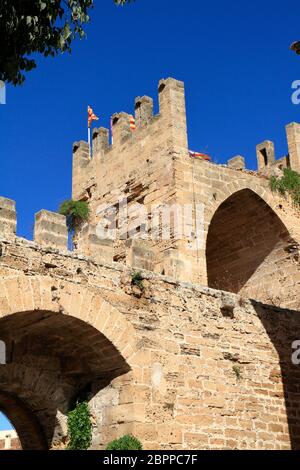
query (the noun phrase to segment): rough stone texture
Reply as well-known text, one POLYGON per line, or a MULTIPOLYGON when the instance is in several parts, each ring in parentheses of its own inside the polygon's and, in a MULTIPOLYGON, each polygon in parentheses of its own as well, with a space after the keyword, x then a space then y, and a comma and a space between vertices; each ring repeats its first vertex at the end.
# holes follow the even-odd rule
POLYGON ((287 137, 289 150, 289 154, 288 156, 290 164, 294 170, 300 172, 300 124, 295 122, 294 122, 287 125, 286 128, 287 137))
MULTIPOLYGON (((57 214, 42 211, 37 215, 34 242, 15 237, 15 207, 13 201, 0 198, 0 339, 6 344, 6 364, 0 364, 0 406, 16 428, 23 449, 63 448, 67 441, 66 415, 78 398, 88 399, 93 421, 93 449, 103 448, 110 440, 127 433, 135 434, 148 449, 300 449, 300 366, 292 363, 292 342, 300 339, 299 256, 300 227, 299 214, 288 200, 270 192, 268 179, 263 175, 230 165, 226 167, 188 157, 184 91, 183 83, 170 78, 159 82, 159 115, 152 116, 152 100, 146 97, 136 99, 137 130, 131 132, 128 113, 118 113, 113 116, 114 144, 109 146, 107 129, 93 132, 94 156, 90 159, 87 143, 74 143, 73 174, 73 197, 89 202, 91 213, 90 222, 75 234, 75 251, 66 251, 66 221, 57 214), (178 238, 173 226, 170 239, 134 239, 134 234, 143 232, 143 221, 138 218, 137 207, 147 210, 152 204, 187 205, 192 209, 192 228, 197 232, 195 216, 202 209, 201 242, 191 249, 191 240, 184 237, 178 238), (103 218, 103 205, 111 208, 113 216, 108 223, 118 220, 115 210, 120 199, 127 199, 131 217, 130 229, 127 234, 122 223, 114 225, 119 235, 115 241, 99 239, 98 224, 103 218), (138 269, 143 279, 138 285, 133 278, 138 269)), ((297 127, 293 126, 289 141, 290 165, 297 164, 297 127)), ((175 216, 169 211, 174 226, 175 216)))
POLYGON ((103 220, 105 207, 111 209, 110 220, 115 219, 115 237, 113 259, 125 264, 127 258, 127 241, 132 238, 149 234, 155 211, 161 217, 163 204, 169 208, 170 238, 163 239, 161 225, 157 237, 147 240, 155 255, 153 261, 154 271, 180 279, 238 292, 243 289, 244 293, 268 303, 277 297, 276 304, 299 309, 299 302, 295 297, 300 281, 298 249, 300 238, 299 210, 295 209, 290 202, 270 191, 268 175, 287 165, 297 168, 297 138, 291 137, 297 135, 297 123, 291 124, 287 129, 290 156, 288 160, 275 160, 274 143, 266 141, 257 146, 259 173, 245 170, 243 158, 239 156, 230 160, 227 167, 189 157, 187 138, 184 87, 183 83, 170 78, 160 81, 158 90, 159 104, 159 114, 152 117, 152 101, 149 97, 135 98, 137 129, 131 133, 129 126, 129 114, 120 113, 113 116, 114 141, 109 147, 105 136, 103 149, 100 142, 92 160, 87 160, 86 155, 79 162, 77 149, 74 156, 73 177, 73 198, 88 200, 92 215, 91 222, 95 227, 103 220), (192 212, 191 236, 177 237, 174 226, 176 206, 180 208, 178 218, 180 228, 186 222, 188 210, 192 212), (214 232, 225 232, 226 242, 222 243, 221 257, 227 262, 213 265, 218 253, 213 253, 217 243, 214 232), (220 215, 227 205, 231 220, 229 229, 222 223, 220 215), (127 201, 128 228, 121 221, 124 201, 127 201), (219 278, 227 279, 225 284, 215 282, 215 276, 210 269, 216 269, 219 278), (278 226, 282 227, 283 240, 279 240, 278 226), (270 284, 274 288, 271 297, 267 295, 270 284), (279 288, 287 294, 276 295, 279 288), (233 267, 235 280, 230 284, 233 267), (236 229, 242 219, 243 227, 236 229), (196 241, 196 233, 201 239, 196 241), (81 166, 83 160, 88 163, 81 166), (256 208, 260 215, 256 217, 256 208))
POLYGON ((52 247, 60 249, 67 249, 68 245, 68 236, 66 222, 66 217, 57 213, 49 212, 51 211, 41 210, 35 216, 34 236, 34 240, 41 245, 52 247))
POLYGON ((16 232, 16 208, 15 201, 0 196, 0 230, 2 234, 10 235, 14 235, 16 232))
POLYGON ((96 227, 91 224, 86 224, 80 231, 75 242, 77 250, 81 253, 88 256, 92 256, 96 261, 102 261, 110 263, 113 259, 113 240, 107 239, 101 239, 96 233, 96 227))
POLYGON ((154 261, 155 255, 154 251, 150 248, 149 243, 145 241, 137 239, 131 239, 133 240, 128 240, 127 245, 127 254, 126 259, 128 265, 134 268, 140 268, 152 271, 154 270, 154 261))
POLYGON ((0 366, 1 408, 9 395, 17 396, 28 409, 19 422, 19 407, 10 405, 10 417, 18 432, 23 448, 50 446, 65 440, 64 415, 76 396, 83 396, 89 399, 94 423, 93 448, 102 448, 109 440, 131 431, 140 438, 146 448, 200 449, 221 448, 277 449, 300 448, 300 368, 291 362, 291 343, 300 337, 300 318, 298 312, 251 301, 237 295, 177 281, 148 271, 142 271, 144 288, 139 296, 131 281, 131 270, 120 263, 104 265, 74 254, 39 248, 36 244, 17 239, 1 241, 0 324, 1 337, 8 343, 8 364, 0 366), (238 379, 235 371, 237 366, 241 375, 238 379))
POLYGON ((241 170, 245 169, 245 162, 244 157, 240 156, 236 156, 228 160, 227 164, 229 168, 232 168, 237 170, 241 170))

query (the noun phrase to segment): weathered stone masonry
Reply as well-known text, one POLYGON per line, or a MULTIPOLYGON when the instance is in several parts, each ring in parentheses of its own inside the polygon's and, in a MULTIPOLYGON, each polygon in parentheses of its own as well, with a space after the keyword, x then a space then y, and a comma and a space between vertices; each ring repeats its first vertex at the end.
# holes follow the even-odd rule
MULTIPOLYGON (((136 99, 137 131, 129 134, 127 116, 124 112, 114 116, 114 145, 110 146, 105 128, 94 132, 94 160, 88 160, 84 142, 74 145, 73 198, 88 200, 92 212, 91 221, 76 236, 76 251, 68 252, 65 218, 44 210, 36 215, 34 242, 16 237, 15 202, 0 198, 0 339, 6 342, 6 365, 0 365, 0 406, 15 426, 24 449, 44 449, 62 446, 66 439, 66 414, 79 396, 88 399, 93 417, 93 448, 103 448, 109 440, 129 432, 137 436, 147 449, 300 449, 300 367, 291 363, 292 341, 300 339, 298 246, 300 225, 298 214, 288 201, 270 193, 265 175, 244 170, 241 156, 230 161, 227 167, 190 159, 187 146, 183 83, 169 79, 159 82, 160 115, 152 117, 152 99, 145 97, 136 99), (133 240, 100 240, 95 236, 96 212, 99 203, 115 204, 121 192, 127 195, 131 205, 136 201, 145 205, 152 202, 187 203, 196 200, 205 204, 204 220, 205 246, 195 254, 187 249, 187 240, 152 241, 133 240), (142 273, 144 290, 132 284, 132 273, 137 270, 142 273)), ((299 153, 295 137, 288 161, 293 163, 299 153)))

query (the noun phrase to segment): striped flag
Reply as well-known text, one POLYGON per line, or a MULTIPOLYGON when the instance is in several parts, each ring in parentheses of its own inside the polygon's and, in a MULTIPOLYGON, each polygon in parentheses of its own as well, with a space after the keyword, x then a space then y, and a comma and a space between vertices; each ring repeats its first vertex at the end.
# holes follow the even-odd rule
POLYGON ((189 153, 190 157, 194 158, 198 158, 206 161, 211 161, 211 159, 209 155, 202 153, 191 151, 189 151, 189 153))
POLYGON ((99 119, 94 113, 93 110, 89 105, 88 107, 88 127, 90 128, 92 121, 96 120, 100 120, 99 119))
POLYGON ((134 131, 136 128, 135 119, 131 114, 130 117, 130 127, 131 131, 134 131))

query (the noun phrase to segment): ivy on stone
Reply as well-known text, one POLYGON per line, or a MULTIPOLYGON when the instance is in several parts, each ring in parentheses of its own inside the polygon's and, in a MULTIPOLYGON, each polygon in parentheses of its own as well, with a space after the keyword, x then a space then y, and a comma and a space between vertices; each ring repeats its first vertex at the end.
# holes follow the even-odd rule
POLYGON ((289 168, 284 168, 282 177, 278 177, 272 176, 270 179, 270 187, 272 191, 276 191, 283 195, 288 194, 292 197, 293 202, 298 206, 300 206, 300 174, 297 172, 289 168))

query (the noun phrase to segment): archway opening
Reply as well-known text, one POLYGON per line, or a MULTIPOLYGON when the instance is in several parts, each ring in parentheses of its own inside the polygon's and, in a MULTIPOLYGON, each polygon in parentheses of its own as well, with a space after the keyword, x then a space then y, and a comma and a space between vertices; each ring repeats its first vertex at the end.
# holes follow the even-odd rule
POLYGON ((0 450, 20 450, 22 447, 16 430, 6 414, 0 411, 0 450))
POLYGON ((108 385, 113 379, 129 371, 129 366, 121 354, 107 337, 90 325, 70 315, 60 314, 48 311, 33 311, 13 314, 0 319, 1 340, 6 344, 6 363, 0 365, 0 410, 6 414, 16 428, 23 449, 46 449, 62 441, 66 436, 66 414, 79 398, 90 397, 108 385))
POLYGON ((275 304, 284 303, 284 295, 290 301, 296 295, 291 293, 292 286, 291 279, 292 271, 297 269, 293 251, 297 248, 284 225, 272 209, 255 193, 247 188, 235 193, 222 203, 215 213, 211 221, 208 233, 206 251, 208 282, 209 287, 236 293, 241 292, 250 297, 275 304))

